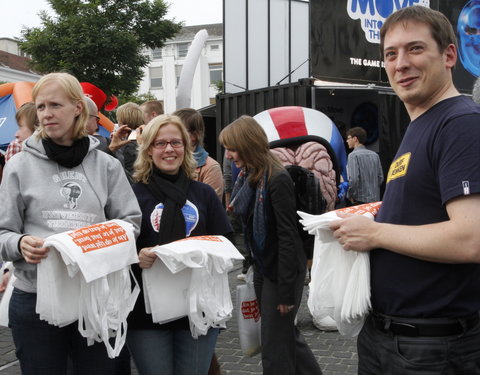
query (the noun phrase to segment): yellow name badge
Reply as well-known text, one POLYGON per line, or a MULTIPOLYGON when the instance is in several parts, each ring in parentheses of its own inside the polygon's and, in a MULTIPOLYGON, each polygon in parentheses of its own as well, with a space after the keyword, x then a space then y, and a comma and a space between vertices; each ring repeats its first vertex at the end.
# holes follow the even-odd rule
POLYGON ((411 155, 410 151, 409 153, 404 154, 399 157, 395 160, 392 163, 389 170, 387 178, 387 184, 391 181, 397 178, 402 177, 406 175, 411 155))

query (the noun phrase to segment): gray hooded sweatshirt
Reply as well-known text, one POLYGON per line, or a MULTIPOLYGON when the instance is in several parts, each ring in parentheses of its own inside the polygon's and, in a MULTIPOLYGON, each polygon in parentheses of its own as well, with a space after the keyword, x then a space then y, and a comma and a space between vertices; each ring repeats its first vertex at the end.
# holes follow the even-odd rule
POLYGON ((88 152, 81 164, 71 169, 63 167, 47 157, 41 140, 37 139, 36 133, 24 142, 23 150, 10 159, 5 168, 0 189, 0 206, 2 210, 0 217, 0 255, 3 261, 13 261, 16 278, 15 287, 28 293, 36 293, 37 265, 25 262, 19 249, 19 241, 23 235, 31 235, 44 238, 54 234, 76 229, 112 219, 121 219, 133 224, 136 238, 138 236, 141 219, 141 212, 136 198, 119 161, 107 154, 96 149, 99 142, 93 137, 89 137, 90 145, 88 152))

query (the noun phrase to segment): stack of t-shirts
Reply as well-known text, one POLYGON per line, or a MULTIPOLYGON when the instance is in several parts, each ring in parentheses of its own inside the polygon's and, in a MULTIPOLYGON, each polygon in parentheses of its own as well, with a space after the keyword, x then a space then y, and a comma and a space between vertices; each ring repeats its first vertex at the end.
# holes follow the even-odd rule
POLYGON ((79 332, 87 339, 89 346, 95 341, 104 341, 110 358, 117 357, 125 342, 127 326, 126 318, 134 305, 139 293, 138 285, 132 291, 130 276, 130 265, 138 261, 132 224, 119 220, 113 220, 50 236, 45 241, 44 246, 52 248, 47 258, 38 265, 37 294, 37 303, 36 310, 42 319, 53 325, 64 326, 78 320, 79 332), (115 337, 113 347, 110 341, 111 337, 115 337))
POLYGON ((363 325, 366 316, 371 306, 370 301, 370 268, 368 252, 345 251, 333 234, 329 227, 330 222, 341 219, 335 213, 342 212, 357 214, 373 219, 380 207, 381 202, 375 202, 341 209, 320 215, 312 215, 302 212, 298 212, 301 218, 300 222, 309 233, 315 236, 314 252, 309 289, 308 307, 314 319, 318 320, 328 317, 334 319, 341 335, 356 336, 363 325))
POLYGON ((233 269, 233 259, 243 259, 243 257, 229 240, 222 236, 200 236, 187 238, 157 247, 153 249, 159 258, 150 269, 143 270, 143 280, 146 309, 147 313, 151 313, 153 322, 162 324, 185 316, 189 317, 192 336, 196 338, 200 335, 205 335, 210 327, 226 327, 226 321, 231 318, 233 308, 228 281, 228 271, 233 269))

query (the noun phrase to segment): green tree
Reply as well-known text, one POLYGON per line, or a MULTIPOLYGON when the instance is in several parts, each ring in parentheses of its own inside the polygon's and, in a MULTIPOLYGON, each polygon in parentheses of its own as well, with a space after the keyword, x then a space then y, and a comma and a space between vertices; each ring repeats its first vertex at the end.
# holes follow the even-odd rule
POLYGON ((57 71, 66 71, 74 75, 81 81, 90 82, 101 88, 107 95, 128 96, 135 92, 143 75, 142 68, 148 65, 149 57, 141 52, 146 48, 161 48, 166 40, 173 37, 182 27, 182 23, 164 19, 168 6, 163 0, 48 0, 57 16, 51 17, 44 11, 39 13, 43 27, 23 29, 20 44, 21 49, 32 57, 32 68, 41 74, 57 71))

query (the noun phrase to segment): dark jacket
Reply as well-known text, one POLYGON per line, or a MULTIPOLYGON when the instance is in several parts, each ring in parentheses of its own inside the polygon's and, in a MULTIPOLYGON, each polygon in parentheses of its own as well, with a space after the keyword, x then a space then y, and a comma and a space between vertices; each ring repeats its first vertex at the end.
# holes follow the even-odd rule
MULTIPOLYGON (((298 217, 296 213, 296 206, 293 181, 286 170, 281 170, 273 174, 267 184, 266 200, 267 230, 264 250, 262 254, 262 259, 256 259, 257 264, 261 263, 263 276, 278 284, 279 304, 286 304, 291 305, 295 304, 294 295, 294 284, 298 273, 305 271, 307 260, 297 226, 298 217)), ((251 209, 247 221, 246 235, 248 243, 253 244, 253 209, 251 209)), ((257 258, 259 254, 254 254, 257 258)))

